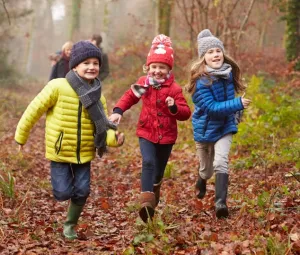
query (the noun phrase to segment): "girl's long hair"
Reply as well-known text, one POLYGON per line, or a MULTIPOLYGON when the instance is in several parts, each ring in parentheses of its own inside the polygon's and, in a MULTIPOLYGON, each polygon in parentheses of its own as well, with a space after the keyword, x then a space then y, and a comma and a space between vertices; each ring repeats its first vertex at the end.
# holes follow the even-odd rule
MULTIPOLYGON (((192 63, 188 82, 186 86, 185 85, 185 90, 189 93, 193 95, 196 89, 196 82, 200 77, 205 76, 208 80, 209 81, 207 85, 211 85, 212 84, 212 80, 209 75, 209 74, 206 73, 205 65, 206 65, 205 61, 204 56, 203 56, 192 63)), ((241 73, 240 69, 238 65, 233 59, 228 56, 224 54, 224 63, 227 63, 231 65, 232 69, 234 88, 237 93, 243 92, 246 88, 246 86, 242 83, 241 78, 241 73)))

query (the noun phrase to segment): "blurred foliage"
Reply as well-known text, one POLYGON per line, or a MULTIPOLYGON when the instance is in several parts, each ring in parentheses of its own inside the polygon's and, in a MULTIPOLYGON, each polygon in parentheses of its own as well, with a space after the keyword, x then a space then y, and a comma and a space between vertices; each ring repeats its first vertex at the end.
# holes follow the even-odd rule
POLYGON ((281 0, 277 0, 277 3, 276 3, 279 7, 280 11, 283 13, 282 20, 285 20, 287 25, 286 28, 286 56, 288 61, 293 61, 294 68, 294 70, 299 71, 300 71, 300 1, 298 0, 291 0, 285 1, 281 0))
POLYGON ((235 137, 235 141, 233 147, 233 152, 240 157, 233 160, 235 168, 249 168, 259 166, 269 168, 277 164, 295 163, 298 168, 300 165, 300 143, 298 138, 300 130, 299 125, 300 106, 299 95, 299 89, 294 88, 293 93, 285 93, 284 89, 287 84, 283 82, 279 83, 272 80, 268 80, 261 76, 252 76, 249 82, 246 97, 252 99, 252 106, 246 110, 243 117, 243 121, 239 126, 239 132, 235 137))
POLYGON ((32 9, 28 9, 21 3, 24 1, 18 0, 13 0, 6 4, 3 0, 2 7, 4 8, 0 8, 0 28, 1 26, 0 33, 0 87, 11 86, 15 84, 19 78, 17 73, 14 67, 10 65, 8 60, 9 52, 7 50, 7 46, 16 34, 14 33, 16 28, 21 20, 20 19, 32 13, 32 9), (14 6, 14 8, 9 8, 5 5, 9 3, 9 7, 14 6))

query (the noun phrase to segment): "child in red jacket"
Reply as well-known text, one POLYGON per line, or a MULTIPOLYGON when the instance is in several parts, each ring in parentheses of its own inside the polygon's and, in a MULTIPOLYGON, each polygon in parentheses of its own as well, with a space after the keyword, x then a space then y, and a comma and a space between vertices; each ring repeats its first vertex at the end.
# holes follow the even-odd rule
POLYGON ((154 214, 155 208, 159 203, 160 189, 166 165, 177 137, 177 120, 182 121, 189 119, 191 112, 189 107, 182 93, 182 89, 175 81, 172 71, 174 60, 170 37, 161 34, 154 38, 144 69, 147 73, 147 76, 140 77, 136 84, 132 85, 119 100, 114 108, 113 113, 109 118, 113 122, 119 123, 124 112, 142 99, 142 109, 138 121, 136 134, 139 138, 139 141, 142 158, 141 192, 140 197, 141 208, 139 214, 143 221, 147 222, 148 218, 152 218, 154 214))

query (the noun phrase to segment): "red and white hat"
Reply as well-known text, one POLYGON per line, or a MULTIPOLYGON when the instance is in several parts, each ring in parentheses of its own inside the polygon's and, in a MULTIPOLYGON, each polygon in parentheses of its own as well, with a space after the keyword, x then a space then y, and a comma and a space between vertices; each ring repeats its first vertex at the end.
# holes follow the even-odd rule
POLYGON ((157 62, 167 64, 172 70, 174 62, 173 49, 171 46, 172 43, 170 38, 165 35, 161 34, 157 36, 156 36, 152 42, 152 45, 147 57, 147 60, 146 65, 148 66, 152 63, 153 63, 157 62))

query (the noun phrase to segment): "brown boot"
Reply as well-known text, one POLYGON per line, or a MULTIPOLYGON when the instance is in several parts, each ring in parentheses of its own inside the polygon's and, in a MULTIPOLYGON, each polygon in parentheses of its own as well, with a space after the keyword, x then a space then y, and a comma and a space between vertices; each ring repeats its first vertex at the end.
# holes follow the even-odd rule
POLYGON ((155 206, 155 207, 157 206, 160 200, 160 190, 162 182, 162 179, 158 184, 154 184, 153 190, 155 195, 155 203, 156 201, 155 206))
POLYGON ((155 200, 155 194, 152 192, 141 192, 139 200, 140 198, 141 209, 139 210, 139 214, 142 220, 147 224, 148 218, 152 219, 154 215, 156 201, 155 200))

